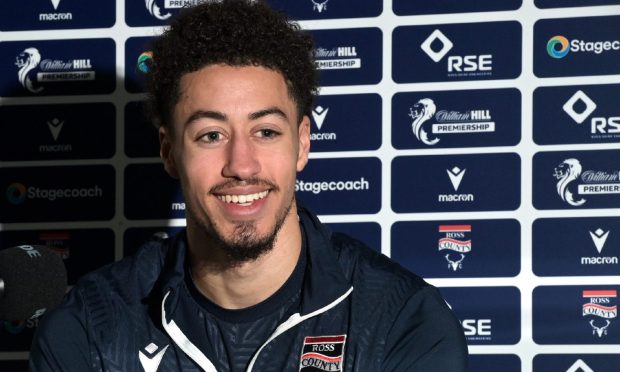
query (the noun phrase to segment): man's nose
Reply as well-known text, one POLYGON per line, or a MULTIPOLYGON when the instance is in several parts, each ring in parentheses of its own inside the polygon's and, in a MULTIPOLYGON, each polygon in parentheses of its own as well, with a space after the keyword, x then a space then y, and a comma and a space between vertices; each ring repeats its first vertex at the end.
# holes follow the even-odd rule
POLYGON ((255 149, 250 138, 238 135, 236 135, 227 143, 227 159, 223 171, 223 176, 225 177, 241 179, 248 179, 257 175, 261 169, 260 164, 256 155, 255 149))

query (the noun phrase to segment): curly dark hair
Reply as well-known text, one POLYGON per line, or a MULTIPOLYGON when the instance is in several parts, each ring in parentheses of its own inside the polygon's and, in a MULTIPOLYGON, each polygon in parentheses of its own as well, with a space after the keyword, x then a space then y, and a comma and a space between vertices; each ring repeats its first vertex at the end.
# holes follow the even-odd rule
POLYGON ((313 98, 317 94, 318 76, 314 62, 314 44, 310 35, 301 31, 298 24, 289 22, 284 14, 274 11, 261 1, 239 0, 224 0, 222 1, 209 1, 183 10, 174 18, 169 27, 152 45, 153 59, 146 81, 148 93, 147 111, 156 127, 165 126, 170 127, 174 108, 180 96, 179 87, 181 77, 187 73, 193 72, 212 64, 224 64, 234 66, 261 66, 277 71, 282 74, 288 86, 290 96, 297 105, 299 118, 310 114, 313 98))

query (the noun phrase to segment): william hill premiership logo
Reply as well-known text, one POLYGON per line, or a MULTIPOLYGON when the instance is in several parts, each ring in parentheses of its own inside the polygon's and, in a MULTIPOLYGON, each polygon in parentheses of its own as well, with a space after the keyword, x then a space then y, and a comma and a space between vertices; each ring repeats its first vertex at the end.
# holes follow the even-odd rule
POLYGON ((577 195, 593 195, 620 194, 620 171, 609 172, 598 170, 584 170, 579 160, 575 158, 570 158, 565 160, 556 167, 553 175, 558 181, 556 186, 558 194, 563 201, 573 206, 581 206, 586 203, 586 199, 580 196, 576 196, 571 189, 574 189, 571 184, 578 183, 577 188, 577 195))
MULTIPOLYGON (((449 55, 446 61, 447 77, 460 77, 467 76, 469 77, 492 76, 493 66, 493 54, 474 54, 470 55, 449 55)), ((423 51, 436 63, 441 63, 454 46, 451 40, 442 33, 439 29, 435 29, 420 46, 423 51), (437 43, 441 43, 441 48, 436 51, 434 47, 437 43)))
POLYGON ((48 83, 74 81, 90 81, 95 80, 95 72, 92 67, 90 59, 59 60, 55 59, 43 59, 41 54, 36 47, 27 48, 17 56, 15 64, 18 69, 18 79, 20 83, 24 88, 33 93, 39 93, 45 88, 41 85, 48 83))
POLYGON ((145 0, 146 8, 151 15, 156 18, 160 20, 166 20, 172 16, 168 9, 177 9, 182 8, 188 6, 193 6, 198 4, 203 0, 167 0, 163 1, 153 0, 145 0), (160 7, 162 2, 164 10, 160 7))
POLYGON ((444 256, 448 263, 448 268, 454 271, 456 271, 462 268, 462 263, 465 258, 465 254, 471 252, 472 246, 470 235, 471 233, 471 225, 439 225, 439 232, 443 235, 438 242, 438 249, 440 253, 446 252, 445 256, 444 256))
POLYGON ((308 372, 321 371, 338 372, 343 371, 343 358, 346 339, 346 335, 340 335, 336 336, 327 336, 305 337, 300 360, 300 371, 308 372))
POLYGON ((436 145, 440 140, 438 137, 430 138, 427 131, 424 127, 431 122, 431 133, 436 135, 447 134, 478 133, 491 132, 495 132, 495 122, 491 121, 490 110, 481 109, 471 110, 463 112, 451 110, 437 110, 437 106, 433 100, 429 98, 422 98, 410 108, 409 115, 413 120, 411 125, 413 133, 418 140, 427 145, 436 145))
POLYGON ((617 318, 617 305, 615 304, 617 296, 617 290, 584 290, 582 293, 585 302, 582 307, 582 314, 584 318, 589 319, 589 323, 592 328, 592 334, 601 338, 608 334, 608 329, 611 324, 611 320, 617 318))
POLYGON ((316 66, 318 70, 350 69, 357 69, 361 68, 361 59, 357 57, 356 46, 340 46, 329 49, 318 47, 315 51, 316 66))

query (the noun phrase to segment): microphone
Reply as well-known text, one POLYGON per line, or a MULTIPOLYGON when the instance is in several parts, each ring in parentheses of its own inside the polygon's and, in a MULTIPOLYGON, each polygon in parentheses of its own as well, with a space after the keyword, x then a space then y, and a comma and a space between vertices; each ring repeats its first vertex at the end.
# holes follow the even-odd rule
POLYGON ((44 246, 36 245, 23 245, 0 250, 0 320, 18 321, 37 318, 47 310, 57 306, 61 301, 67 289, 67 273, 61 257, 44 246))

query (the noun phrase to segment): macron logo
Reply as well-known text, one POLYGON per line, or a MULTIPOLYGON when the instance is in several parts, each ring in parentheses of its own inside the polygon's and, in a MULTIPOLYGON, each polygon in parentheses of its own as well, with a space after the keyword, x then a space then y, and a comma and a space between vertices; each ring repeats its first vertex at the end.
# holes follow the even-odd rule
POLYGON ((565 372, 594 372, 583 360, 579 359, 565 372))
POLYGON ((456 166, 451 169, 446 170, 450 178, 450 180, 452 184, 455 191, 458 191, 461 182, 466 171, 466 169, 461 170, 461 169, 456 166))
POLYGON ((322 106, 317 106, 312 112, 312 116, 315 122, 318 129, 321 130, 321 128, 328 112, 329 108, 324 109, 322 106))
POLYGON ((591 236, 593 242, 599 254, 600 254, 605 244, 609 234, 609 231, 606 232, 599 228, 597 230, 593 232, 591 231, 589 232, 591 236))
POLYGON ((62 129, 64 122, 56 118, 55 118, 50 121, 46 122, 52 135, 54 139, 54 141, 57 141, 59 135, 62 129))
POLYGON ((152 342, 144 349, 148 355, 146 355, 141 351, 139 351, 139 359, 142 366, 145 372, 156 372, 160 364, 164 354, 169 346, 168 344, 156 354, 154 353, 160 348, 152 342))
POLYGON ((51 0, 53 6, 56 11, 60 2, 60 0, 51 0))

